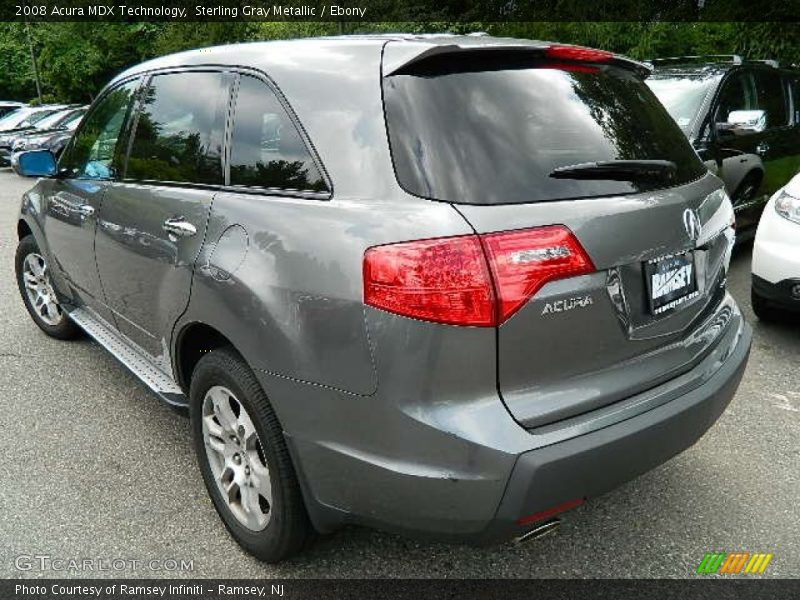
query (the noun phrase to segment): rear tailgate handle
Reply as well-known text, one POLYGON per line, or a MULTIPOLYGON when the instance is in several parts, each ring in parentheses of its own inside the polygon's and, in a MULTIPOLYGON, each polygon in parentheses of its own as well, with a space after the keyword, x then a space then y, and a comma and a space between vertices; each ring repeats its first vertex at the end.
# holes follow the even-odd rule
POLYGON ((177 238, 182 237, 190 237, 196 235, 197 231, 195 226, 189 222, 183 217, 174 217, 166 220, 163 224, 163 228, 168 234, 169 238, 173 241, 177 241, 177 238))

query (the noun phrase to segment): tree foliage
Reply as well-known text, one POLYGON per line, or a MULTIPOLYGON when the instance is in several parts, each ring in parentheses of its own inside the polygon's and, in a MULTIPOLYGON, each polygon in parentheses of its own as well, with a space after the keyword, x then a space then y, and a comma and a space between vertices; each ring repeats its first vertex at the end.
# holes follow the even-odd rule
MULTIPOLYGON (((434 21, 436 14, 418 15, 410 1, 406 6, 408 18, 426 17, 429 21, 369 23, 324 22, 123 23, 31 23, 30 32, 38 62, 45 101, 89 102, 108 80, 123 69, 149 58, 181 50, 228 43, 350 33, 401 31, 418 33, 447 31, 458 32, 484 31, 497 35, 558 41, 606 49, 640 58, 701 54, 739 54, 751 58, 774 58, 788 64, 800 64, 800 29, 794 23, 694 22, 514 22, 497 23, 434 21)), ((0 99, 33 100, 36 92, 26 30, 21 23, 0 23, 0 99)))

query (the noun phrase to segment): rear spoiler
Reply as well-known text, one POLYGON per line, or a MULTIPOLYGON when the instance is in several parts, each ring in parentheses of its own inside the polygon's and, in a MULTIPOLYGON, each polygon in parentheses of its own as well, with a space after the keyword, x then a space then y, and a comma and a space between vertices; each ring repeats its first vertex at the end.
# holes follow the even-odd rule
POLYGON ((644 79, 653 72, 652 66, 624 56, 601 50, 596 50, 579 46, 553 44, 549 45, 519 44, 441 44, 433 45, 422 42, 401 42, 394 47, 391 58, 384 58, 383 70, 384 76, 388 76, 413 71, 415 66, 434 57, 444 57, 448 55, 462 55, 466 53, 523 53, 528 52, 556 60, 582 62, 593 64, 610 64, 632 70, 644 79))

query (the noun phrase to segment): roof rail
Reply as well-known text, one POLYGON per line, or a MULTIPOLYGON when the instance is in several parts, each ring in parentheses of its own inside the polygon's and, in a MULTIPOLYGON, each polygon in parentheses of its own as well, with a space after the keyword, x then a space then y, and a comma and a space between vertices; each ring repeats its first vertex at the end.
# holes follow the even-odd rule
POLYGON ((754 59, 746 61, 749 63, 758 63, 766 65, 775 68, 779 68, 780 64, 778 60, 770 59, 754 59))
POLYGON ((735 65, 739 65, 744 62, 741 55, 701 55, 683 56, 660 58, 650 59, 645 61, 655 65, 676 64, 695 62, 729 62, 735 65))

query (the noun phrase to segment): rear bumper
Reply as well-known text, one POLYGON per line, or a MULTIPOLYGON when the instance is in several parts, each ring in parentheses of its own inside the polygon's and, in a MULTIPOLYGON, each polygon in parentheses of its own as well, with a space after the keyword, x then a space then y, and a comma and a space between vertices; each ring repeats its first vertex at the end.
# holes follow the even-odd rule
POLYGON ((486 532, 488 538, 501 538, 520 534, 524 528, 531 528, 536 524, 530 523, 523 528, 517 522, 522 518, 576 500, 596 497, 654 468, 694 444, 722 414, 736 392, 748 360, 752 334, 750 327, 745 323, 737 343, 728 358, 714 375, 698 388, 652 410, 603 429, 563 442, 522 454, 517 461, 495 519, 486 532))
MULTIPOLYGON (((749 355, 752 333, 732 299, 727 297, 717 316, 717 330, 706 334, 720 336, 714 348, 696 367, 656 387, 616 403, 569 420, 528 431, 515 422, 498 399, 496 389, 480 390, 470 376, 490 361, 473 361, 474 368, 446 381, 448 387, 461 386, 458 395, 437 395, 420 402, 408 391, 416 381, 402 370, 396 386, 367 397, 359 397, 258 372, 262 384, 271 398, 302 398, 302 402, 275 403, 300 480, 311 519, 320 531, 329 531, 344 523, 356 523, 394 531, 476 543, 492 542, 517 536, 534 527, 534 523, 519 524, 520 519, 575 500, 597 496, 653 468, 694 444, 723 412, 736 391, 749 355)), ((442 355, 466 362, 470 357, 458 355, 459 347, 474 350, 479 344, 445 347, 442 355)), ((409 328, 423 326, 407 318, 402 324, 409 328)), ((477 329, 466 333, 473 337, 486 333, 477 329)), ((393 370, 386 368, 385 377, 392 378, 393 370)), ((378 369, 397 362, 378 363, 378 369)))

